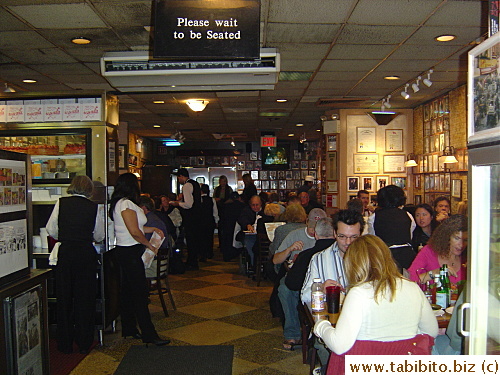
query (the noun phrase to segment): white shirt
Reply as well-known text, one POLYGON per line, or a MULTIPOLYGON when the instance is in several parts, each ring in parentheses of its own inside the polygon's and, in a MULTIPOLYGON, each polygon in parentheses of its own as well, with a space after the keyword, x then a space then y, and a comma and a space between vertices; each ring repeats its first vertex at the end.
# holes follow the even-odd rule
POLYGON ((116 245, 121 246, 131 246, 140 243, 134 239, 131 235, 126 226, 121 213, 126 209, 130 209, 136 212, 137 216, 138 224, 140 230, 144 233, 143 228, 147 221, 146 216, 141 208, 128 199, 122 197, 116 204, 113 214, 115 235, 116 241, 116 245))
POLYGON ((371 283, 365 283, 352 288, 345 298, 340 316, 335 328, 327 321, 318 322, 314 328, 314 333, 322 338, 328 348, 338 354, 344 353, 352 347, 356 340, 387 341, 397 341, 411 338, 418 334, 423 333, 436 337, 438 333, 438 327, 437 320, 429 303, 417 284, 405 279, 399 279, 395 299, 391 303, 389 298, 379 298, 377 304, 374 299, 374 290, 371 283))
POLYGON ((179 206, 182 208, 187 209, 193 208, 192 207, 194 203, 193 192, 193 185, 190 183, 186 182, 182 187, 183 201, 179 202, 179 206))
POLYGON ((344 270, 343 259, 340 255, 340 251, 336 242, 328 248, 314 255, 311 260, 304 281, 301 292, 301 301, 309 305, 311 302, 311 288, 314 278, 320 278, 322 283, 328 279, 336 281, 345 287, 347 282, 344 270))
MULTIPOLYGON (((55 239, 58 239, 58 227, 59 205, 59 198, 54 207, 46 226, 47 231, 50 236, 55 239)), ((104 229, 105 224, 103 212, 102 207, 98 206, 96 218, 93 235, 95 241, 99 242, 103 240, 105 236, 104 229)), ((77 194, 72 195, 75 196, 79 196, 88 199, 87 197, 77 194)))

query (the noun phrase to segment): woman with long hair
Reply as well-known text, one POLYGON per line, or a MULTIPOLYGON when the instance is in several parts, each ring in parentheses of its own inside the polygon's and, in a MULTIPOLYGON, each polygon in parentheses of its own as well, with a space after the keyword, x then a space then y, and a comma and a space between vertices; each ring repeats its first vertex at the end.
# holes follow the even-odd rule
POLYGON ((77 343, 80 353, 87 353, 94 341, 97 281, 97 254, 93 244, 93 240, 99 242, 104 239, 104 220, 103 215, 98 215, 98 205, 90 200, 93 193, 93 184, 90 178, 85 175, 75 176, 67 190, 70 196, 60 198, 57 202, 47 224, 47 230, 50 236, 58 240, 60 244, 57 256, 57 265, 55 269, 56 281, 57 309, 57 339, 58 351, 68 354, 73 352, 73 340, 77 343))
MULTIPOLYGON (((400 274, 387 246, 381 239, 372 235, 365 235, 356 239, 349 247, 344 258, 345 272, 349 287, 336 328, 332 327, 331 322, 322 320, 315 324, 314 333, 323 339, 328 348, 338 355, 345 353, 353 355, 352 350, 361 350, 365 354, 381 354, 389 346, 406 354, 406 345, 412 346, 415 341, 415 349, 420 348, 420 343, 424 340, 425 353, 413 353, 417 354, 429 354, 433 339, 427 336, 416 336, 422 333, 434 337, 438 335, 438 325, 429 303, 417 284, 406 279, 400 274)), ((328 374, 344 369, 334 368, 339 362, 330 358, 328 374)))
POLYGON ((144 265, 142 258, 145 248, 157 253, 158 249, 147 240, 144 233, 151 233, 155 232, 163 239, 163 232, 157 228, 144 226, 147 220, 143 211, 137 204, 140 197, 140 190, 137 178, 133 173, 126 173, 118 176, 110 202, 110 209, 109 214, 114 223, 116 243, 115 252, 121 275, 120 308, 122 331, 122 337, 130 336, 137 339, 141 339, 145 343, 152 343, 158 346, 165 345, 170 342, 159 337, 152 322, 148 307, 148 291, 144 265), (139 332, 137 328, 137 324, 142 332, 139 332))
POLYGON ((410 280, 424 282, 432 279, 434 275, 439 274, 442 264, 446 264, 449 272, 450 283, 456 283, 465 279, 467 274, 466 265, 466 255, 465 250, 467 246, 468 232, 468 221, 466 216, 457 214, 445 220, 438 226, 432 234, 427 245, 422 248, 408 270, 410 274, 410 280))
POLYGON ((412 246, 415 252, 419 252, 422 247, 426 245, 433 231, 439 224, 435 219, 435 213, 433 209, 430 205, 424 203, 416 206, 414 214, 414 218, 417 225, 413 232, 412 241, 412 246))

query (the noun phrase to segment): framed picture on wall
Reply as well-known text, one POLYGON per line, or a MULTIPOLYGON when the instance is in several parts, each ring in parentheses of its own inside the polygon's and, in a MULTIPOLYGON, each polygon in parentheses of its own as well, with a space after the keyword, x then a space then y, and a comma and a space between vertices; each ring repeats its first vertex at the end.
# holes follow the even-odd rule
POLYGON ((293 160, 291 163, 291 168, 294 169, 299 169, 300 165, 300 162, 297 160, 293 160))
POLYGON ((338 181, 327 181, 327 192, 330 193, 337 193, 338 191, 338 181))
POLYGON ((338 179, 337 170, 337 152, 329 152, 327 153, 326 164, 326 175, 327 179, 335 180, 338 179))
POLYGON ((414 204, 417 205, 421 204, 422 202, 422 196, 420 195, 415 195, 414 198, 414 204))
POLYGON ((379 175, 381 176, 376 176, 376 184, 375 189, 378 190, 389 185, 389 176, 383 175, 379 175))
POLYGON ((405 155, 384 155, 383 160, 383 167, 384 173, 400 173, 405 171, 405 166, 404 168, 405 160, 405 155))
POLYGON ((126 163, 126 154, 127 156, 126 150, 126 146, 124 143, 123 145, 119 145, 118 149, 119 163, 119 169, 125 169, 127 168, 126 163))
POLYGON ((315 179, 317 178, 317 174, 316 170, 309 170, 309 175, 310 175, 315 179))
POLYGON ((362 177, 362 189, 369 191, 372 191, 373 189, 373 177, 362 177))
POLYGON ((453 179, 452 182, 451 196, 455 198, 457 198, 461 199, 462 191, 462 180, 458 179, 453 179))
POLYGON ((252 161, 247 161, 246 164, 246 169, 250 170, 254 170, 254 162, 252 161))
POLYGON ((356 127, 357 135, 356 142, 356 152, 361 153, 368 152, 368 153, 372 152, 376 152, 376 127, 356 127))
POLYGON ((238 161, 237 164, 237 170, 245 170, 245 161, 238 161))
MULTIPOLYGON (((354 173, 362 173, 371 174, 369 173, 375 174, 379 173, 379 163, 378 154, 354 154, 354 173)), ((404 165, 404 160, 403 163, 404 165)))
POLYGON ((356 176, 352 176, 347 178, 348 185, 347 188, 348 191, 356 191, 360 190, 359 188, 359 184, 360 178, 356 176))
POLYGON ((305 161, 301 161, 300 166, 301 169, 308 169, 309 165, 308 161, 306 159, 305 161))
POLYGON ((403 129, 391 129, 385 131, 385 151, 388 152, 402 152, 403 150, 403 129))
POLYGON ((420 189, 421 187, 421 175, 417 174, 414 176, 415 180, 414 185, 416 189, 420 189))
POLYGON ((249 155, 250 160, 257 160, 258 156, 258 154, 255 150, 254 152, 250 152, 250 157, 249 155))
POLYGON ((261 181, 261 187, 263 191, 268 191, 270 187, 270 185, 268 180, 264 180, 266 181, 261 181))
POLYGON ((251 178, 255 181, 255 180, 259 180, 259 172, 257 171, 250 171, 251 178))
POLYGON ((391 183, 396 186, 400 187, 402 189, 406 189, 406 177, 392 177, 391 179, 391 183))

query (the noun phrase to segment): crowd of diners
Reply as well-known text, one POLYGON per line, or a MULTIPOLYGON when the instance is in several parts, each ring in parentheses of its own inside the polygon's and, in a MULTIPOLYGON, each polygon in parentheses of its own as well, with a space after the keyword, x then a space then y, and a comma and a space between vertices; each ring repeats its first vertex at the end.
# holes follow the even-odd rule
MULTIPOLYGON (((219 242, 224 261, 245 259, 248 276, 255 272, 258 241, 270 235, 267 224, 276 222, 269 249, 270 260, 261 266, 265 274, 275 285, 269 303, 273 315, 283 322, 283 349, 293 350, 296 345, 301 345, 301 328, 297 305, 311 303, 311 286, 314 279, 319 278, 324 289, 329 286, 340 286, 345 296, 340 316, 335 327, 325 320, 315 323, 314 332, 318 338, 316 345, 319 355, 318 373, 337 373, 340 358, 346 353, 367 354, 384 354, 388 347, 406 350, 408 345, 422 350, 413 354, 429 354, 438 333, 438 324, 430 304, 417 283, 430 280, 443 264, 447 264, 452 284, 462 284, 466 276, 467 219, 463 213, 452 215, 450 201, 445 197, 438 197, 433 204, 407 205, 404 190, 391 184, 377 191, 376 205, 370 202, 369 192, 362 190, 343 208, 330 217, 317 199, 313 176, 307 176, 302 187, 288 195, 286 202, 280 202, 276 193, 258 192, 249 174, 243 176, 245 187, 242 194, 232 190, 225 176, 221 176, 212 196, 209 187, 192 180, 187 169, 181 167, 176 174, 183 191, 179 195, 168 194, 153 198, 141 193, 136 176, 128 172, 119 176, 110 203, 109 217, 113 220, 118 264, 120 268, 122 290, 120 303, 122 335, 160 346, 170 342, 157 334, 148 310, 149 287, 142 257, 146 248, 156 254, 160 250, 150 239, 154 233, 165 239, 160 247, 187 248, 186 261, 178 266, 177 272, 188 272, 214 256, 214 229, 218 229, 219 242)), ((80 267, 79 275, 97 262, 89 247, 94 237, 103 237, 95 224, 100 220, 94 206, 89 204, 92 191, 90 181, 79 178, 74 181, 68 191, 72 196, 59 200, 47 226, 50 234, 61 241, 60 263, 55 272, 66 287, 57 296, 61 305, 58 314, 59 350, 70 353, 73 339, 83 352, 89 349, 88 329, 93 296, 72 300, 84 287, 84 281, 74 284, 72 271, 80 267), (78 206, 86 207, 86 225, 78 242, 80 252, 76 258, 68 256, 75 240, 66 238, 78 219, 78 206), (72 303, 86 306, 87 313, 74 316, 72 303), (81 257, 86 259, 86 267, 82 267, 81 257)), ((451 331, 438 337, 432 352, 461 353, 461 339, 451 331)), ((87 275, 82 280, 92 279, 87 275)))

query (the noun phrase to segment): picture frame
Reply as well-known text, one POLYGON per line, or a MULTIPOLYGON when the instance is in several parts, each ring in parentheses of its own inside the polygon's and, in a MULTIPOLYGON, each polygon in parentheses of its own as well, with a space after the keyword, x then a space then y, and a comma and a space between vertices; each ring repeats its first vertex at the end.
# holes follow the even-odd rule
POLYGON ((242 171, 246 169, 245 166, 245 161, 238 161, 237 164, 237 170, 241 170, 242 171))
POLYGON ((247 161, 246 164, 246 169, 251 170, 251 171, 254 170, 254 162, 252 161, 247 161))
POLYGON ((309 164, 307 160, 303 160, 302 162, 301 160, 300 167, 301 169, 305 169, 307 170, 309 166, 309 164))
POLYGON ((253 161, 257 160, 258 159, 258 155, 257 151, 252 151, 254 152, 250 152, 249 159, 253 161))
POLYGON ((309 170, 308 174, 311 175, 316 181, 317 175, 317 171, 315 170, 309 170))
POLYGON ((356 127, 356 153, 371 153, 376 152, 376 127, 356 127))
POLYGON ((385 132, 385 151, 388 152, 402 152, 404 151, 403 144, 403 129, 386 129, 385 132))
POLYGON ((205 158, 204 156, 200 156, 198 157, 197 158, 197 166, 204 166, 205 164, 205 158))
POLYGON ((414 185, 415 189, 420 189, 421 187, 421 175, 419 174, 415 174, 414 177, 414 185))
POLYGON ((362 179, 362 186, 363 190, 372 191, 373 191, 374 181, 373 177, 369 177, 363 176, 362 179))
POLYGON ((270 188, 270 184, 268 180, 265 180, 261 181, 261 189, 264 191, 268 191, 270 188))
POLYGON ((338 206, 338 194, 327 194, 326 197, 326 207, 337 208, 338 206))
POLYGON ((347 178, 347 190, 350 191, 357 191, 361 189, 359 189, 360 177, 358 176, 350 176, 348 177, 347 178))
POLYGON ((415 195, 414 198, 414 204, 416 205, 420 205, 422 202, 422 195, 415 195))
MULTIPOLYGON (((379 173, 379 158, 378 154, 354 154, 354 173, 375 174, 379 173)), ((404 154, 402 158, 404 159, 404 154)), ((404 165, 404 160, 403 162, 404 165)))
POLYGON ((387 175, 378 175, 380 176, 376 176, 376 183, 375 188, 378 190, 389 185, 389 176, 387 175))
POLYGON ((337 151, 337 135, 327 135, 327 151, 329 152, 333 151, 337 151))
POLYGON ((337 168, 337 152, 329 152, 327 153, 326 162, 326 178, 329 180, 336 180, 338 179, 337 168))
POLYGON ((500 47, 499 34, 498 32, 468 52, 468 93, 467 97, 468 105, 468 143, 481 143, 490 141, 494 138, 498 139, 500 127, 500 122, 495 115, 489 115, 489 109, 490 105, 495 111, 495 104, 499 99, 499 95, 498 88, 495 89, 492 97, 490 94, 490 84, 483 84, 486 82, 496 82, 497 72, 497 68, 500 63, 500 55, 497 54, 500 47), (486 106, 486 110, 479 111, 479 108, 486 106))
POLYGON ((316 169, 316 164, 317 166, 316 160, 312 160, 310 161, 309 162, 309 169, 316 169))
POLYGON ((119 169, 125 169, 127 168, 126 161, 127 160, 126 157, 127 153, 126 149, 127 145, 123 144, 121 144, 118 146, 118 150, 119 164, 118 162, 119 169))
POLYGON ((405 155, 384 155, 383 158, 383 169, 384 173, 401 173, 405 171, 405 155))
POLYGON ((297 150, 294 150, 293 153, 295 162, 296 161, 300 161, 302 157, 301 156, 301 152, 297 150))
POLYGON ((293 160, 291 163, 291 168, 295 170, 298 170, 300 166, 300 162, 297 160, 293 160))
POLYGON ((407 178, 405 177, 401 177, 397 176, 399 177, 392 177, 391 180, 391 184, 399 187, 402 189, 406 189, 407 187, 407 178))
POLYGON ((461 199, 462 191, 462 180, 458 179, 453 179, 452 182, 451 191, 451 195, 452 197, 461 199))
POLYGON ((263 180, 268 180, 268 171, 260 171, 260 179, 263 180))
POLYGON ((337 193, 338 191, 338 181, 327 181, 327 193, 337 193))
POLYGON ((259 171, 251 170, 250 173, 252 180, 255 180, 253 181, 259 180, 259 171))
POLYGON ((228 156, 225 156, 221 157, 221 165, 224 166, 228 166, 229 164, 229 158, 228 156))

